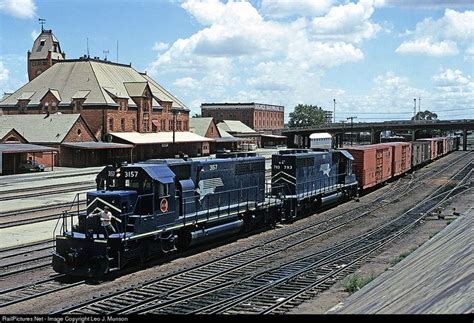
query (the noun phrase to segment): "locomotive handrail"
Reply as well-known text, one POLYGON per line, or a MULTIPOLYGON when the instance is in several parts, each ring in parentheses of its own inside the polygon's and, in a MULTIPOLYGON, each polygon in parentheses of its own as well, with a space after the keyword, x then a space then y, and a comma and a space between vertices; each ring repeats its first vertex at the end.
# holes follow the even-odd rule
POLYGON ((53 241, 56 235, 56 230, 58 229, 59 223, 62 220, 61 226, 63 235, 68 229, 68 222, 67 220, 70 216, 71 230, 72 231, 74 213, 78 215, 79 215, 80 211, 79 209, 81 200, 80 198, 81 194, 87 194, 83 192, 78 192, 75 196, 73 200, 69 206, 69 209, 65 210, 63 210, 61 214, 59 216, 56 224, 54 229, 53 230, 53 241), (77 205, 77 211, 75 212, 71 212, 71 211, 74 207, 76 203, 77 205))
MULTIPOLYGON (((203 198, 204 202, 207 202, 208 207, 206 209, 206 219, 209 220, 209 216, 211 211, 210 202, 211 197, 213 198, 217 198, 217 216, 220 217, 222 208, 221 197, 223 196, 227 196, 227 206, 225 213, 229 216, 231 212, 234 207, 231 208, 230 202, 232 193, 238 193, 237 212, 241 212, 241 208, 242 204, 241 196, 246 196, 246 200, 245 207, 248 212, 249 204, 256 204, 256 201, 249 201, 251 190, 255 189, 256 196, 258 197, 258 186, 251 186, 240 188, 227 190, 210 194, 206 194, 203 198), (246 194, 242 194, 243 191, 246 194)), ((198 195, 196 193, 195 195, 182 198, 183 203, 183 225, 186 225, 186 221, 193 217, 196 224, 199 217, 199 211, 197 206, 194 212, 194 215, 187 215, 185 212, 185 206, 191 199, 193 202, 198 195)), ((225 198, 224 201, 225 204, 225 198)))

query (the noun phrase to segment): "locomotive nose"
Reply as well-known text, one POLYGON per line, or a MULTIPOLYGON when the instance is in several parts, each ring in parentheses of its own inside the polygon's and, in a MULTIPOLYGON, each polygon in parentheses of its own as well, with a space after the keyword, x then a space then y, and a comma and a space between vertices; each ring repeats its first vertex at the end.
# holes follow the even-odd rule
POLYGON ((133 211, 133 208, 137 199, 137 191, 96 191, 87 193, 87 214, 91 214, 99 212, 103 210, 106 206, 110 212, 115 215, 125 214, 133 211))

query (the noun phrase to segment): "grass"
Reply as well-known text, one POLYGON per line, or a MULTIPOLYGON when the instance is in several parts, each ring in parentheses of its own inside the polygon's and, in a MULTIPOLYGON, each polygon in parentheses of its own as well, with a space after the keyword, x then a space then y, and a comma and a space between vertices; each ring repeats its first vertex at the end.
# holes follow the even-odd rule
POLYGON ((375 278, 376 277, 372 274, 369 276, 363 276, 357 273, 353 275, 345 281, 344 286, 345 291, 351 294, 359 290, 375 278))
POLYGON ((411 248, 411 249, 405 252, 394 258, 390 261, 390 263, 392 266, 399 262, 405 258, 415 250, 416 250, 416 246, 415 248, 411 248))

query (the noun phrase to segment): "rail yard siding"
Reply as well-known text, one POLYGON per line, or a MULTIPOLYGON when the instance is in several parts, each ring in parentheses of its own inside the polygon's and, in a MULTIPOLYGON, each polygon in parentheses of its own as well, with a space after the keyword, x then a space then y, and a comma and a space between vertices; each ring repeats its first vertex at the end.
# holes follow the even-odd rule
POLYGON ((395 266, 391 270, 386 272, 347 299, 337 311, 330 313, 381 314, 389 314, 393 313, 404 314, 451 314, 470 313, 473 309, 474 290, 472 260, 472 253, 474 218, 474 209, 471 208, 466 214, 456 220, 425 244, 395 266))

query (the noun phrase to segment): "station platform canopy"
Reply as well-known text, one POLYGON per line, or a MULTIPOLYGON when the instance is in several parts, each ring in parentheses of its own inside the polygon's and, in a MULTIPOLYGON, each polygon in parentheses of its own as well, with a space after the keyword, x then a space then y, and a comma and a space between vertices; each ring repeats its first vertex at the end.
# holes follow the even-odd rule
POLYGON ((129 144, 112 143, 106 142, 66 142, 61 144, 61 146, 78 149, 91 150, 112 149, 130 149, 134 147, 133 145, 129 144))
MULTIPOLYGON (((109 134, 116 138, 120 139, 127 142, 137 145, 152 144, 166 144, 173 143, 173 132, 144 133, 132 132, 111 132, 109 134)), ((190 143, 207 142, 214 141, 214 139, 201 136, 191 132, 175 132, 175 143, 190 143)))
POLYGON ((0 144, 0 153, 3 154, 7 154, 28 153, 33 153, 54 152, 58 152, 58 149, 55 148, 38 145, 30 144, 0 144))

